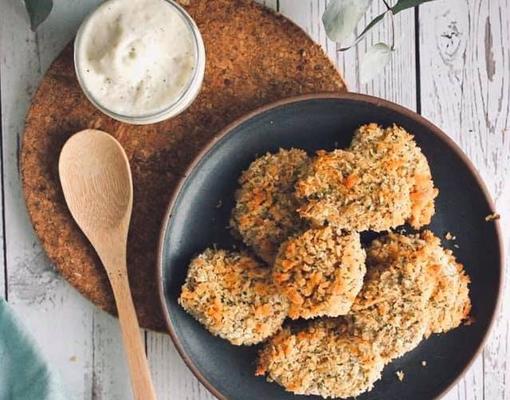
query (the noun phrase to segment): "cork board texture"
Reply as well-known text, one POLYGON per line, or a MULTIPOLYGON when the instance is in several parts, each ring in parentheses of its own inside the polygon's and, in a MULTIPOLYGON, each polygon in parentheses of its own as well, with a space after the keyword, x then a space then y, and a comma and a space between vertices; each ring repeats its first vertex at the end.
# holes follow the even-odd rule
POLYGON ((157 124, 142 126, 129 125, 112 120, 93 107, 81 92, 74 73, 72 43, 67 46, 49 68, 34 97, 27 116, 21 156, 23 189, 30 217, 43 247, 59 272, 77 289, 99 307, 111 313, 116 313, 113 297, 106 275, 94 251, 73 220, 66 206, 58 176, 58 157, 63 144, 73 133, 88 128, 100 129, 110 133, 122 144, 130 160, 134 186, 134 205, 128 247, 128 265, 130 282, 139 319, 143 327, 156 330, 164 330, 162 311, 158 296, 156 276, 156 255, 161 222, 173 189, 189 164, 202 148, 221 128, 254 108, 273 101, 294 95, 318 92, 340 92, 346 90, 342 78, 320 48, 299 28, 283 17, 250 1, 240 0, 191 0, 186 8, 198 24, 206 46, 207 60, 204 83, 201 92, 190 108, 177 117, 157 124))

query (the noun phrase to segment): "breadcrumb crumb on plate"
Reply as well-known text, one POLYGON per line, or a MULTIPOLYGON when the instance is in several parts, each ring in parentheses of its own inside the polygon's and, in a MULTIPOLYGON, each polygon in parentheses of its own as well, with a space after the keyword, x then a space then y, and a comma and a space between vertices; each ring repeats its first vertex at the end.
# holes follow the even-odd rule
POLYGON ((456 236, 454 235, 450 232, 446 232, 445 237, 446 240, 456 240, 456 236))
POLYGON ((400 174, 396 165, 388 163, 379 168, 374 167, 373 161, 361 154, 340 150, 335 150, 331 152, 319 151, 311 164, 308 174, 296 183, 296 196, 302 200, 303 204, 299 209, 299 214, 317 226, 329 224, 339 228, 358 232, 366 230, 385 231, 403 224, 411 213, 411 186, 409 180, 400 174))
POLYGON ((212 333, 229 341, 235 345, 250 345, 258 343, 273 335, 281 326, 287 314, 288 308, 288 303, 284 296, 279 294, 271 280, 271 270, 245 254, 212 249, 207 249, 190 262, 187 278, 180 295, 179 302, 184 309, 194 317, 212 333))
POLYGON ((329 316, 333 317, 346 314, 350 309, 355 298, 363 285, 363 279, 366 271, 365 262, 365 252, 361 246, 359 233, 343 233, 331 227, 323 227, 309 230, 288 240, 281 246, 273 268, 273 277, 276 284, 289 300, 290 305, 289 314, 290 318, 313 318, 319 316, 329 316))
POLYGON ((349 336, 344 324, 340 321, 332 319, 312 321, 306 328, 293 332, 287 328, 283 329, 275 336, 265 343, 260 353, 258 362, 257 375, 267 374, 267 380, 279 383, 287 390, 296 394, 311 395, 317 395, 327 398, 346 398, 359 395, 371 389, 376 381, 380 378, 384 363, 371 344, 363 339, 349 336))
POLYGON ((485 217, 485 221, 489 222, 499 220, 501 218, 499 214, 497 213, 491 213, 485 217))
POLYGON ((236 204, 231 217, 231 225, 239 234, 247 246, 251 246, 257 255, 270 264, 273 262, 280 244, 292 234, 297 233, 301 228, 303 224, 296 211, 299 204, 294 194, 294 186, 297 179, 303 175, 309 165, 309 158, 305 151, 297 149, 281 150, 275 154, 268 153, 252 162, 248 169, 243 172, 239 180, 240 187, 236 193, 236 204))

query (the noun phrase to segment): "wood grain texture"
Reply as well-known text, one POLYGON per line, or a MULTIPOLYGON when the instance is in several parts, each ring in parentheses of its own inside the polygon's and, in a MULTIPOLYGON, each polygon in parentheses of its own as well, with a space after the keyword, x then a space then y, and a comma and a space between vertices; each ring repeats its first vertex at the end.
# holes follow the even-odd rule
POLYGON ((91 340, 89 347, 92 354, 92 358, 90 368, 91 374, 87 376, 87 385, 89 392, 82 398, 86 400, 92 399, 97 400, 121 400, 132 399, 132 392, 131 387, 128 383, 129 377, 126 358, 124 353, 118 319, 113 317, 94 307, 92 318, 92 327, 91 340))
MULTIPOLYGON (((7 291, 6 270, 4 261, 5 259, 5 247, 4 224, 4 205, 3 196, 1 197, 0 206, 1 223, 0 226, 0 298, 7 299, 7 291)), ((0 117, 0 149, 3 149, 3 137, 2 120, 0 117)), ((3 172, 0 178, 0 193, 4 194, 3 193, 3 172)), ((0 70, 0 116, 1 114, 1 101, 2 97, 1 92, 1 67, 0 70)), ((5 34, 3 24, 0 28, 0 38, 5 34)), ((0 166, 3 166, 3 152, 0 152, 0 166)), ((1 42, 0 44, 0 50, 1 48, 1 42)))
MULTIPOLYGON (((422 113, 446 131, 460 145, 476 166, 496 201, 496 206, 502 217, 506 250, 510 247, 510 233, 508 222, 510 215, 510 127, 509 119, 510 107, 510 55, 509 51, 510 33, 509 29, 510 1, 453 0, 443 1, 420 7, 420 56, 422 113)), ((509 398, 510 366, 507 361, 510 342, 509 329, 510 297, 505 295, 494 330, 482 355, 477 360, 460 384, 451 391, 451 398, 499 400, 509 398)), ((507 275, 504 292, 508 291, 508 273, 507 275)), ((510 260, 507 253, 507 265, 510 260)))
POLYGON ((213 400, 214 398, 199 382, 192 374, 181 359, 168 336, 164 334, 152 332, 148 332, 147 341, 147 350, 153 375, 154 382, 158 395, 158 400, 213 400))
MULTIPOLYGON (((347 82, 348 90, 381 97, 396 102, 409 108, 415 110, 416 106, 416 91, 415 44, 414 10, 409 10, 402 13, 396 19, 396 39, 397 49, 388 66, 371 83, 361 85, 359 77, 359 65, 368 47, 381 41, 389 43, 391 40, 389 20, 385 19, 379 26, 367 35, 367 39, 358 46, 345 52, 337 52, 338 45, 327 38, 321 20, 322 15, 328 2, 324 0, 280 0, 280 12, 302 27, 312 38, 321 45, 330 58, 335 63, 347 82)), ((376 16, 384 11, 384 4, 379 1, 374 1, 368 12, 359 23, 357 31, 361 30, 376 16)))
MULTIPOLYGON (((509 82, 510 5, 508 0, 439 0, 421 7, 419 13, 420 95, 417 99, 415 57, 414 10, 410 10, 397 19, 397 31, 401 36, 396 56, 389 67, 369 85, 359 85, 357 67, 366 45, 337 55, 335 44, 327 41, 319 19, 326 4, 325 0, 279 0, 280 10, 300 25, 321 44, 343 72, 351 90, 378 95, 400 103, 414 109, 419 101, 424 115, 449 133, 474 161, 496 198, 498 211, 502 214, 507 248, 510 243, 510 173, 509 82)), ((4 177, 8 284, 11 304, 22 314, 39 343, 46 343, 43 350, 53 364, 58 368, 77 399, 122 400, 130 398, 127 372, 123 358, 117 320, 94 308, 56 275, 33 236, 21 198, 17 168, 17 145, 29 99, 43 72, 63 46, 72 36, 82 17, 98 0, 56 0, 54 10, 49 20, 42 25, 37 36, 29 32, 27 19, 19 2, 0 0, 1 81, 4 177)), ((510 400, 509 332, 510 298, 507 294, 494 331, 482 357, 478 358, 468 374, 444 399, 449 400, 510 400)), ((212 398, 181 362, 168 336, 147 332, 147 350, 159 399, 203 400, 212 398)), ((371 43, 389 34, 388 25, 379 27, 369 38, 371 43)), ((371 14, 375 15, 380 4, 375 0, 371 14)), ((279 2, 271 0, 273 7, 279 2)))

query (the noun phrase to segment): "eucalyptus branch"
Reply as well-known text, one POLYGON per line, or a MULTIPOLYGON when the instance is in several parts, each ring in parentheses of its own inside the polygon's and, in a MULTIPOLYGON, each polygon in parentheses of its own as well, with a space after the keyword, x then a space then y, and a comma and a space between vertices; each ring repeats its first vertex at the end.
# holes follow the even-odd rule
POLYGON ((390 61, 390 56, 396 48, 395 37, 396 37, 395 16, 399 13, 407 9, 416 7, 422 4, 434 0, 398 0, 394 6, 389 5, 388 0, 381 0, 387 9, 372 20, 350 44, 344 45, 345 40, 351 36, 359 22, 368 9, 373 0, 330 0, 327 6, 322 18, 325 30, 329 38, 339 44, 337 51, 345 51, 355 46, 361 42, 369 31, 382 21, 388 13, 391 20, 391 46, 384 43, 377 43, 369 48, 360 66, 360 76, 368 81, 375 75, 376 70, 380 70, 390 61))

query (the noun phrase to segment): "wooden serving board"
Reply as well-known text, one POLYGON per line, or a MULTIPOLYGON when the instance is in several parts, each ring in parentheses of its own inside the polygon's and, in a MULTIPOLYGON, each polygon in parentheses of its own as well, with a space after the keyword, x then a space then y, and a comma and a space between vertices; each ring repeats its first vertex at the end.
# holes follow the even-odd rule
POLYGON ((298 27, 283 17, 253 2, 244 0, 191 0, 187 8, 202 32, 207 54, 206 72, 202 91, 190 108, 178 117, 154 125, 136 126, 114 121, 93 107, 81 92, 74 73, 72 44, 68 45, 51 65, 33 98, 27 117, 21 156, 21 169, 24 193, 31 220, 45 250, 61 274, 85 296, 97 305, 111 313, 116 311, 106 275, 96 254, 73 220, 66 207, 58 176, 58 157, 63 144, 74 133, 86 128, 100 129, 110 133, 120 141, 130 160, 134 185, 134 206, 128 248, 128 263, 130 282, 141 326, 162 331, 164 326, 156 285, 156 253, 161 222, 169 199, 176 184, 190 162, 217 131, 245 113, 263 104, 293 95, 317 92, 346 91, 342 78, 320 48, 298 27))

